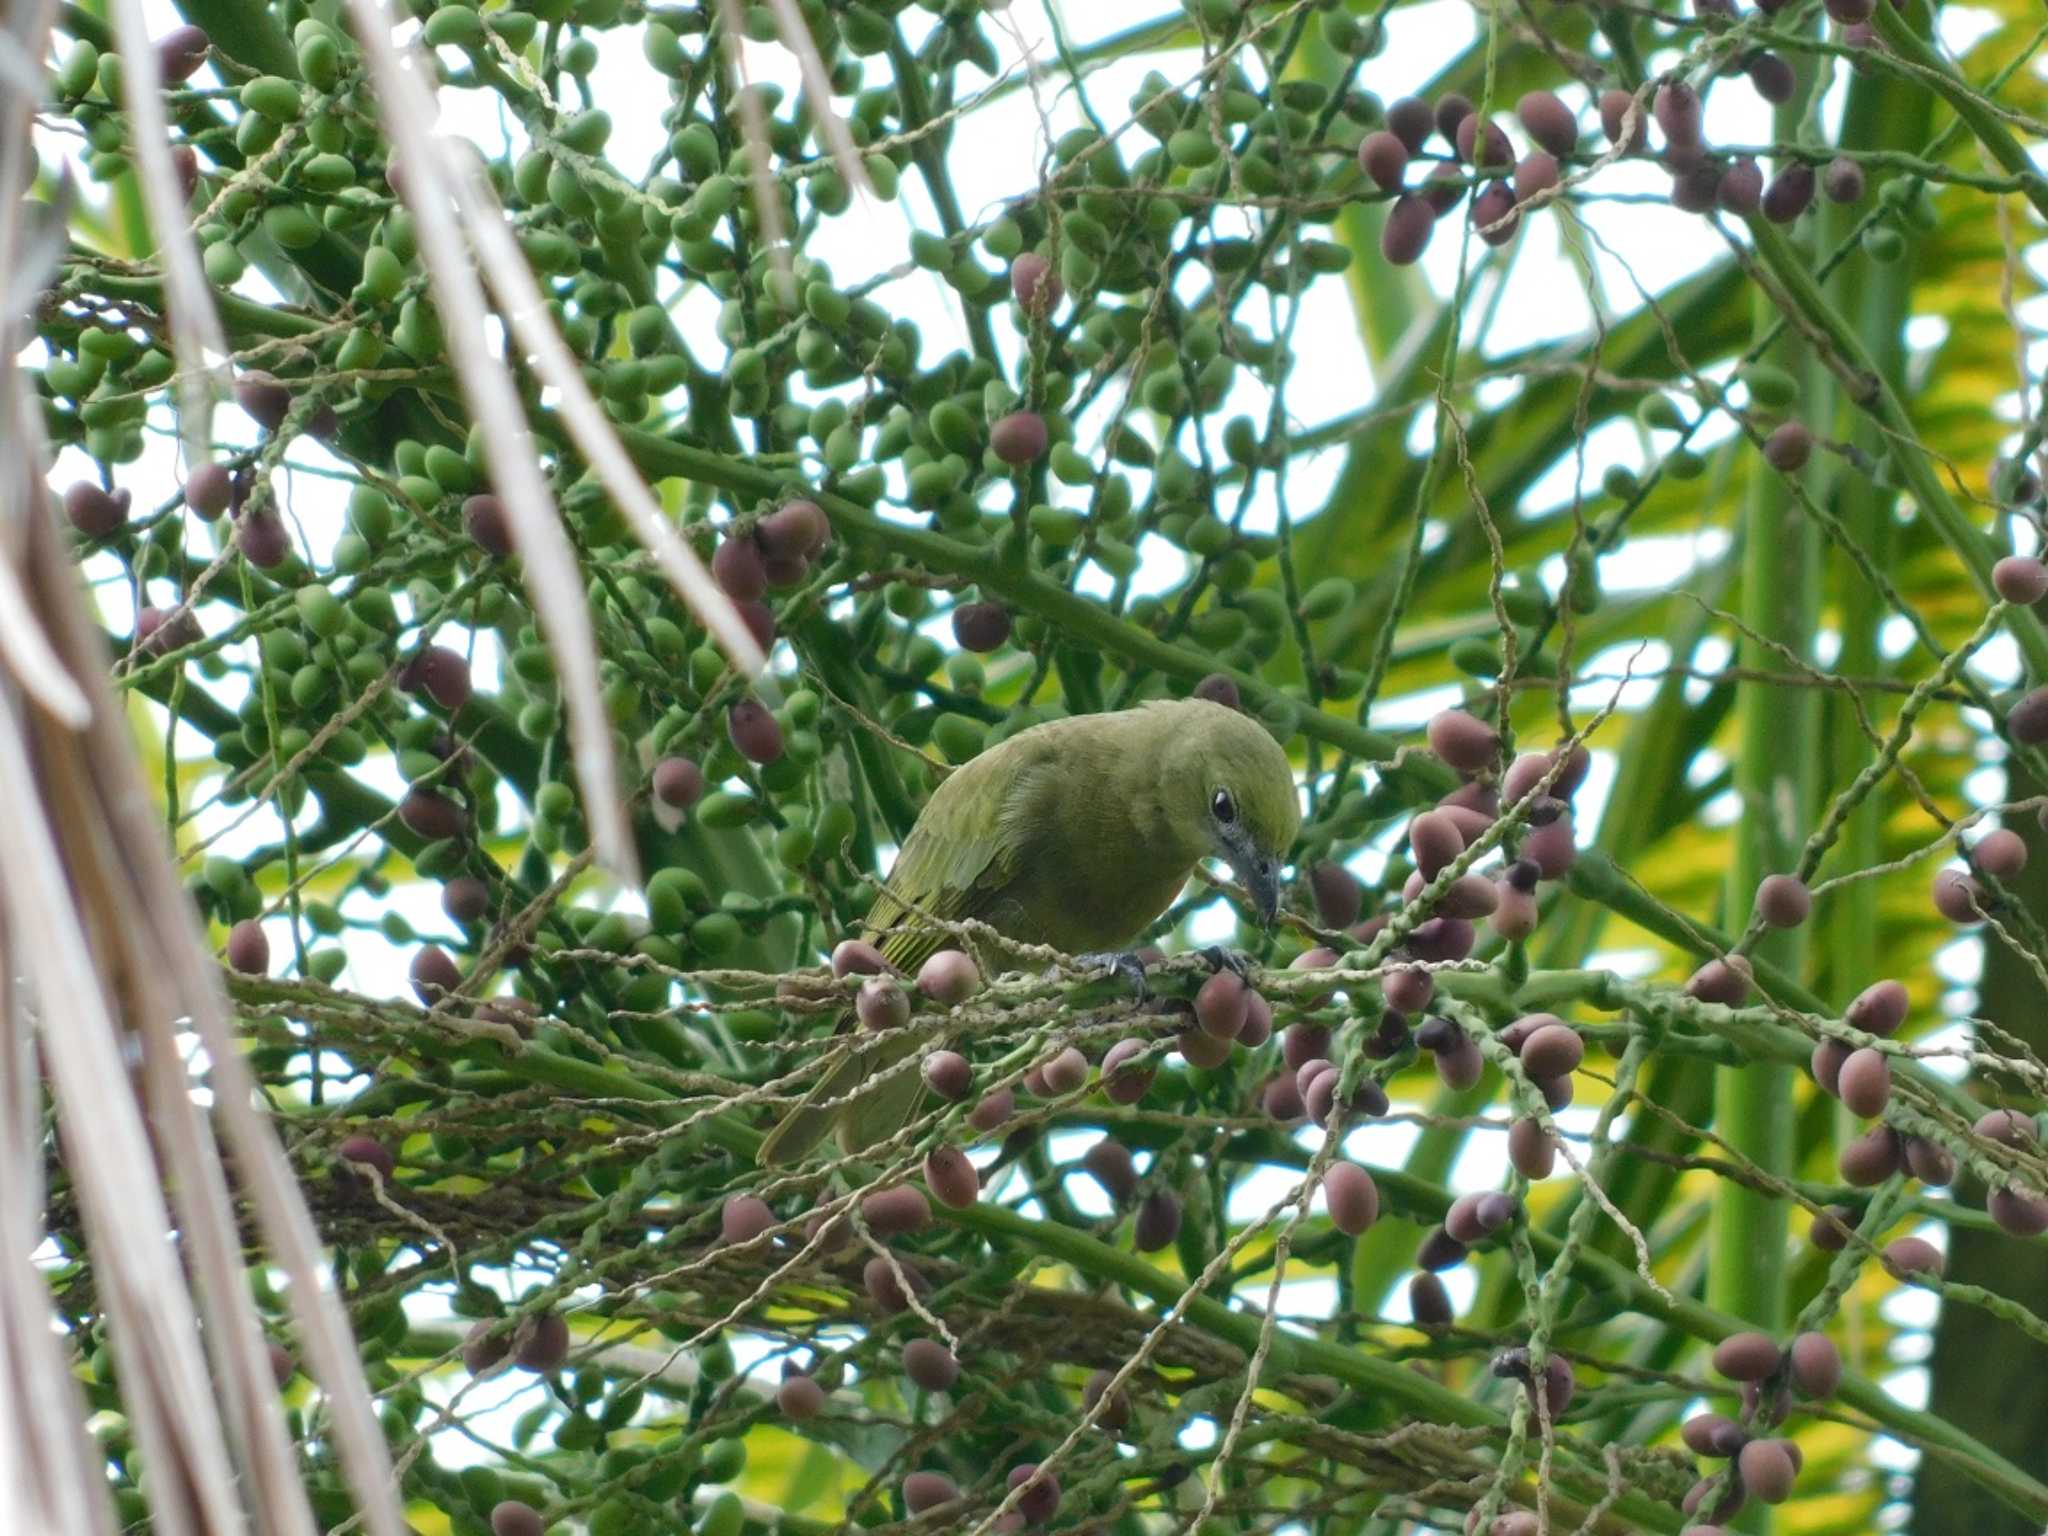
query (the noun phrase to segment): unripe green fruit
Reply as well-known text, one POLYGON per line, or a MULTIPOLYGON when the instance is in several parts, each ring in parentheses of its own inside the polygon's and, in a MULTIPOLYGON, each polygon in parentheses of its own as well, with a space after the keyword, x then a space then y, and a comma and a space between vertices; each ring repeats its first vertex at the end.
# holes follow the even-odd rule
POLYGON ((240 280, 246 270, 246 264, 236 247, 230 243, 223 241, 206 247, 202 255, 202 265, 209 281, 219 288, 228 288, 240 280))
POLYGON ((313 585, 300 589, 294 600, 301 619, 309 631, 322 639, 331 639, 346 625, 348 618, 345 608, 329 589, 323 586, 313 585))
POLYGON ((278 76, 264 75, 250 81, 241 88, 238 99, 245 108, 279 125, 296 121, 303 111, 303 94, 296 83, 278 76))
POLYGON ((280 204, 266 211, 263 220, 264 232, 281 247, 287 250, 304 250, 318 242, 322 235, 322 225, 297 204, 280 204))
POLYGON ((430 47, 452 46, 468 50, 484 42, 484 25, 477 12, 461 4, 449 4, 441 7, 428 17, 423 29, 423 36, 430 47))
POLYGON ((55 73, 54 79, 59 95, 66 99, 76 100, 86 95, 97 81, 100 58, 98 51, 91 42, 80 39, 65 54, 55 73))
POLYGON ((567 148, 580 153, 594 155, 602 151, 611 131, 612 123, 609 113, 594 108, 576 114, 561 124, 555 134, 557 141, 567 148))

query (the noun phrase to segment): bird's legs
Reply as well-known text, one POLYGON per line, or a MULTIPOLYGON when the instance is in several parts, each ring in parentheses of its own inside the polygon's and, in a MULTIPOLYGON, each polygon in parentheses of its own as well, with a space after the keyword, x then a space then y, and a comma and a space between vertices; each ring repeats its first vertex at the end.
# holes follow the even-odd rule
POLYGON ((1142 1002, 1149 997, 1145 961, 1136 951, 1125 950, 1083 953, 1075 957, 1076 963, 1087 968, 1104 970, 1127 981, 1137 999, 1142 1002))
POLYGON ((1214 971, 1229 971, 1237 975, 1240 980, 1248 982, 1255 962, 1248 952, 1212 945, 1204 948, 1200 953, 1214 971))

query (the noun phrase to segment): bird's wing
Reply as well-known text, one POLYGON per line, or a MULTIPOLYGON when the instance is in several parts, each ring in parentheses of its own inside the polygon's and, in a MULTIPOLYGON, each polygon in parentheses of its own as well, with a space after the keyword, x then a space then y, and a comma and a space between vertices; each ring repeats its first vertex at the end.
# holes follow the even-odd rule
POLYGON ((1017 809, 1028 779, 1043 758, 1033 741, 1016 740, 974 759, 941 785, 922 811, 864 925, 868 935, 895 969, 912 976, 934 952, 955 942, 939 924, 967 919, 996 920, 1004 893, 1016 875, 1024 852, 1017 809))
MULTIPOLYGON (((1020 783, 1041 759, 1030 742, 1014 737, 1018 750, 992 749, 956 771, 930 798, 901 850, 886 886, 866 917, 865 931, 893 967, 910 977, 951 938, 938 924, 966 919, 997 920, 1005 891, 1023 854, 1014 809, 1020 783)), ((851 1051, 808 1092, 804 1100, 771 1131, 759 1154, 766 1165, 786 1164, 800 1158, 838 1123, 842 1143, 851 1152, 893 1135, 912 1115, 924 1087, 916 1071, 898 1071, 838 1108, 821 1107, 846 1097, 917 1049, 918 1040, 906 1032, 883 1044, 851 1051)))

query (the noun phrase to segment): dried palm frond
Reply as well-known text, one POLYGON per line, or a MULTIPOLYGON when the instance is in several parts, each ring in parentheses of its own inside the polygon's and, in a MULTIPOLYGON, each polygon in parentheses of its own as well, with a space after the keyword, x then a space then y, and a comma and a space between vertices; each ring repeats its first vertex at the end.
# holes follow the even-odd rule
POLYGON ((637 881, 637 864, 618 784, 611 729, 603 707, 594 640, 576 560, 541 470, 509 365, 484 344, 490 316, 471 258, 472 251, 508 309, 507 317, 542 383, 557 390, 576 441, 689 605, 745 675, 758 676, 766 661, 743 619, 661 515, 551 324, 529 270, 504 229, 503 215, 466 163, 435 131, 436 107, 427 83, 428 61, 392 41, 394 18, 380 0, 349 0, 383 123, 401 168, 399 191, 417 220, 422 257, 445 333, 461 339, 450 354, 465 398, 482 431, 491 474, 508 511, 532 603, 560 669, 577 772, 598 858, 622 878, 637 881))
MULTIPOLYGON (((8 1530, 112 1531, 104 1462, 84 1433, 84 1405, 31 1257, 42 1238, 36 1170, 42 1164, 40 1097, 47 1090, 108 1329, 124 1417, 153 1474, 148 1484, 154 1528, 171 1536, 262 1530, 309 1535, 315 1530, 248 1280, 226 1162, 197 1089, 206 1088, 268 1255, 287 1272, 300 1342, 324 1388, 334 1442, 369 1530, 383 1536, 400 1532, 391 1472, 358 1357, 304 1204, 228 1025, 226 1001, 140 776, 124 714, 105 683, 110 659, 51 516, 40 402, 19 365, 21 311, 9 308, 0 339, 0 440, 9 446, 0 496, 0 789, 9 808, 0 836, 0 1136, 13 1156, 0 1222, 0 1498, 10 1502, 8 1530), (194 1034, 203 1052, 203 1086, 189 1059, 194 1034)), ((35 98, 12 74, 0 79, 0 172, 22 185, 35 98)), ((0 262, 21 281, 42 245, 30 204, 0 211, 0 262)), ((43 57, 53 7, 14 16, 6 40, 25 57, 43 57)))

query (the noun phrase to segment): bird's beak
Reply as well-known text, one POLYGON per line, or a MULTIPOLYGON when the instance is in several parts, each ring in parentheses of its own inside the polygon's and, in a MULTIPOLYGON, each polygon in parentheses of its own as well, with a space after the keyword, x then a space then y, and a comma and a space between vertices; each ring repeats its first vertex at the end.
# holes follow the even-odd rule
POLYGON ((1241 851, 1233 851, 1229 861, 1234 872, 1251 898, 1262 926, 1270 927, 1277 913, 1279 901, 1279 860, 1248 848, 1241 851))

